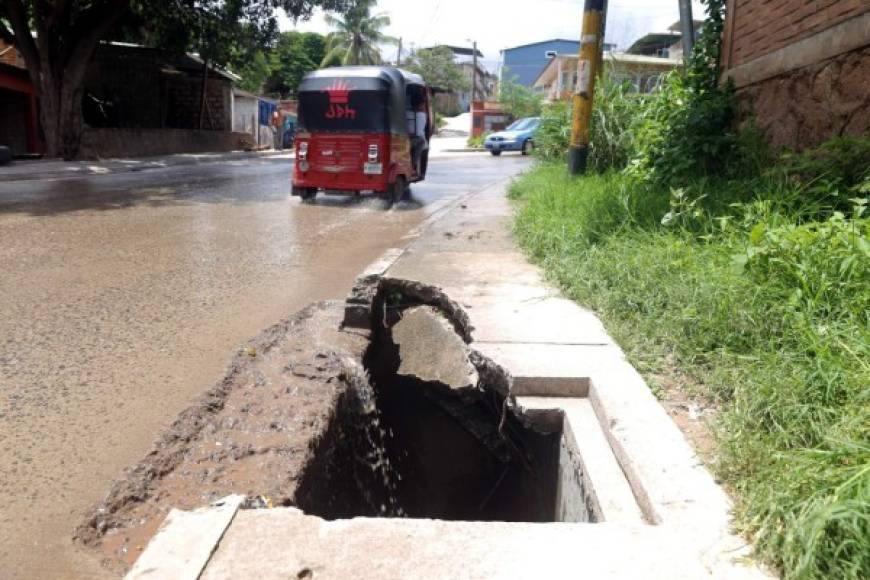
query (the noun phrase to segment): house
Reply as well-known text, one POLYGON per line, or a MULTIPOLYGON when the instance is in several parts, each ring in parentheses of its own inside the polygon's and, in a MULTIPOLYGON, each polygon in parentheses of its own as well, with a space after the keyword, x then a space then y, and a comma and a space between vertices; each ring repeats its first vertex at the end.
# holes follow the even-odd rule
POLYGON ((462 70, 464 76, 471 87, 472 83, 476 83, 474 93, 469 89, 457 93, 458 106, 462 111, 467 112, 471 110, 472 100, 486 100, 493 96, 496 85, 497 77, 485 69, 482 65, 478 59, 476 75, 474 72, 474 62, 460 62, 459 65, 462 70))
MULTIPOLYGON (((669 26, 664 32, 654 32, 648 33, 637 39, 625 52, 629 54, 676 59, 682 59, 683 54, 681 26, 679 21, 669 26)), ((693 21, 694 39, 697 40, 704 21, 693 21)))
MULTIPOLYGON (((221 151, 241 148, 239 137, 232 134, 233 85, 239 77, 213 66, 207 66, 196 54, 180 54, 127 43, 103 42, 98 45, 85 73, 82 104, 82 114, 85 126, 80 153, 84 157, 157 155, 184 152, 221 151), (206 99, 201 99, 204 85, 206 99)), ((11 144, 15 154, 38 153, 44 150, 37 114, 39 103, 38 92, 32 85, 21 56, 8 39, 0 39, 0 138, 0 142, 11 144)))
POLYGON ((475 75, 475 48, 447 45, 438 45, 432 48, 446 47, 453 53, 454 60, 461 70, 469 85, 469 89, 453 93, 440 93, 436 95, 436 110, 443 112, 450 116, 471 110, 472 99, 486 100, 492 96, 496 85, 496 77, 484 68, 482 61, 484 56, 478 49, 476 53, 477 59, 476 63, 477 67, 475 75), (476 90, 472 95, 471 84, 475 82, 476 90))
MULTIPOLYGON (((604 55, 604 65, 616 82, 629 82, 634 91, 640 93, 649 93, 659 85, 661 77, 681 65, 682 60, 608 51, 604 55)), ((571 97, 578 79, 578 55, 558 55, 547 64, 533 84, 534 88, 546 94, 549 101, 563 100, 571 97)))
POLYGON ((196 54, 174 54, 159 49, 124 43, 113 42, 99 44, 85 76, 85 98, 83 110, 86 123, 92 127, 152 129, 204 129, 212 131, 232 131, 233 85, 240 77, 213 66, 206 67, 196 54), (203 108, 202 91, 204 85, 207 90, 203 108), (203 84, 203 70, 208 73, 203 84))
POLYGON ((552 39, 505 49, 500 52, 499 83, 514 79, 518 83, 528 87, 532 86, 540 73, 553 57, 560 54, 579 54, 581 44, 579 40, 552 39))
POLYGON ((36 93, 22 57, 12 44, 0 39, 0 144, 10 148, 13 155, 38 154, 45 149, 38 129, 38 113, 36 93))
POLYGON ((870 92, 867 87, 870 76, 870 2, 850 0, 819 0, 811 3, 800 0, 728 0, 722 59, 723 82, 732 82, 735 88, 741 124, 753 122, 774 149, 800 149, 815 146, 834 136, 849 135, 858 136, 870 134, 870 92))

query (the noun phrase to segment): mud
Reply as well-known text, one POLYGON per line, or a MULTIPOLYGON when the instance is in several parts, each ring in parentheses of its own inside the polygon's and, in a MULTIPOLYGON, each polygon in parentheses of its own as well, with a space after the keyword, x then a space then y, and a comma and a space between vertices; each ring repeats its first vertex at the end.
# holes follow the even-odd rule
MULTIPOLYGON (((554 521, 560 426, 544 425, 517 413, 508 372, 467 346, 472 337, 466 313, 437 288, 402 280, 371 277, 358 284, 352 300, 367 286, 366 329, 344 326, 345 303, 322 301, 260 334, 235 355, 224 378, 177 418, 142 461, 130 468, 76 530, 75 540, 96 551, 107 569, 122 573, 136 560, 171 509, 192 509, 230 494, 246 495, 248 507, 294 506, 328 519, 363 516, 414 517, 463 520, 554 521), (444 320, 459 342, 452 345, 464 356, 471 381, 461 388, 400 373, 400 352, 391 331, 407 312, 421 312, 421 307, 444 320)), ((420 336, 420 344, 429 349, 432 344, 420 336)))
POLYGON ((113 485, 105 500, 95 507, 74 535, 77 541, 98 551, 105 565, 114 572, 124 571, 138 556, 171 508, 190 509, 231 493, 243 494, 263 505, 291 505, 305 465, 331 425, 331 417, 348 385, 340 379, 346 359, 359 359, 368 343, 365 331, 338 332, 343 304, 336 302, 321 302, 266 330, 240 350, 233 359, 224 378, 182 414, 160 438, 150 453, 113 485))

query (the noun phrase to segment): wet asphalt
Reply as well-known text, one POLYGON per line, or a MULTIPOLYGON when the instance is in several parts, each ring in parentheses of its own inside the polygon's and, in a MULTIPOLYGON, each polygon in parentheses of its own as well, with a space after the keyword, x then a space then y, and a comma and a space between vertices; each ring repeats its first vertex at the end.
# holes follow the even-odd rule
POLYGON ((84 512, 107 492, 112 480, 144 455, 159 432, 198 395, 220 378, 233 351, 261 330, 316 300, 344 297, 357 274, 387 249, 405 245, 412 230, 449 201, 523 170, 529 160, 511 154, 496 158, 480 154, 432 159, 427 181, 414 186, 411 200, 390 207, 376 198, 319 197, 310 205, 289 196, 291 160, 263 158, 62 180, 4 182, 0 169, 0 578, 63 578, 108 577, 91 555, 73 545, 71 537, 84 512))

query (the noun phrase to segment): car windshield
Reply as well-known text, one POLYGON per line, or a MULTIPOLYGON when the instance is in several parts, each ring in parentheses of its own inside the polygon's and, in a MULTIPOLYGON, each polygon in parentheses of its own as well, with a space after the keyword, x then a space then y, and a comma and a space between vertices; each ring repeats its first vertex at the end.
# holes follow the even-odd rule
POLYGON ((524 118, 516 121, 514 123, 507 127, 506 131, 523 131, 533 129, 537 126, 538 118, 524 118))

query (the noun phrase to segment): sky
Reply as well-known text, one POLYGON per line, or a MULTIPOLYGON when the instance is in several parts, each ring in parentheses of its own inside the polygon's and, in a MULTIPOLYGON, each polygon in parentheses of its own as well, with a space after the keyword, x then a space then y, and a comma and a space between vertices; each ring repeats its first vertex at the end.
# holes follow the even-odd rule
MULTIPOLYGON (((388 15, 392 23, 386 30, 388 35, 403 38, 404 54, 410 49, 442 44, 469 46, 476 40, 480 51, 484 54, 483 64, 494 73, 497 68, 501 49, 553 38, 579 39, 584 0, 379 0, 376 11, 388 15)), ((635 40, 647 32, 662 31, 679 19, 678 0, 609 0, 606 35, 606 41, 616 43, 619 49, 625 49, 635 40)), ((328 33, 331 28, 324 23, 322 13, 317 12, 310 21, 296 23, 280 14, 280 29, 328 33)), ((703 19, 703 9, 699 2, 693 1, 693 16, 695 20, 703 19)), ((384 47, 382 54, 387 60, 395 60, 397 47, 384 47)))

